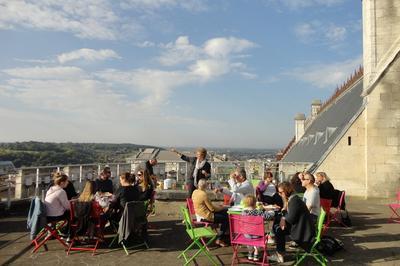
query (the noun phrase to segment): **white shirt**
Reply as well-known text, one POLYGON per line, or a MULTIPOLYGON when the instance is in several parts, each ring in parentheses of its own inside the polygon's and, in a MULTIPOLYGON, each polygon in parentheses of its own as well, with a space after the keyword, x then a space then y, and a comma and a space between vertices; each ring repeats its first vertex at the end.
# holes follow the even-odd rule
POLYGON ((228 182, 230 186, 230 192, 226 189, 223 190, 223 193, 226 194, 231 195, 234 205, 240 205, 241 201, 244 197, 245 196, 249 194, 254 195, 254 188, 250 181, 246 179, 244 182, 240 183, 235 183, 233 179, 229 179, 228 182))
POLYGON ((304 194, 303 199, 307 206, 308 207, 310 207, 311 205, 310 213, 314 215, 319 216, 320 212, 320 196, 318 187, 317 187, 314 185, 312 189, 307 189, 304 194))
POLYGON ((51 187, 50 188, 46 194, 45 200, 46 214, 48 216, 54 217, 63 215, 65 211, 70 209, 70 205, 66 193, 60 186, 56 185, 51 187))

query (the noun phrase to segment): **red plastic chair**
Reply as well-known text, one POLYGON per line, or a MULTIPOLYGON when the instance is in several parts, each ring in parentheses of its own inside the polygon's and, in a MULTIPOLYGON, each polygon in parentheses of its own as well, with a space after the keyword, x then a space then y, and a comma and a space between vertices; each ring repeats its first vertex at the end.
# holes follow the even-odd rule
POLYGON ((343 223, 341 219, 341 211, 343 207, 343 205, 345 198, 345 191, 341 191, 339 201, 339 203, 333 214, 332 213, 330 221, 335 221, 345 227, 349 227, 343 223))
POLYGON ((261 265, 269 265, 268 261, 267 252, 267 236, 265 235, 264 222, 263 217, 259 216, 250 216, 234 214, 229 215, 230 230, 230 234, 231 244, 233 249, 232 264, 230 265, 234 265, 236 260, 237 264, 244 262, 249 262, 248 258, 242 259, 244 258, 239 259, 238 254, 239 249, 241 245, 262 247, 264 252, 263 256, 263 260, 260 262, 252 262, 261 265), (259 237, 257 238, 246 238, 245 234, 259 237))
POLYGON ((77 247, 73 245, 81 241, 80 237, 77 234, 77 230, 79 227, 79 222, 75 220, 75 209, 76 201, 70 201, 71 225, 71 230, 73 237, 70 244, 68 248, 67 255, 70 255, 70 251, 92 251, 92 255, 94 255, 100 242, 104 241, 103 231, 105 223, 102 218, 103 210, 100 205, 96 201, 92 201, 91 209, 89 218, 92 226, 94 226, 94 230, 96 238, 90 242, 94 242, 94 246, 77 247))
POLYGON ((229 195, 224 194, 223 197, 223 204, 227 206, 230 206, 231 204, 231 196, 229 195))
POLYGON ((186 199, 187 205, 192 222, 193 225, 196 226, 209 226, 213 225, 213 223, 204 221, 197 221, 194 207, 193 200, 190 198, 188 198, 186 199))
POLYGON ((329 227, 330 221, 331 221, 330 212, 331 207, 332 203, 332 200, 328 199, 321 198, 320 201, 321 208, 326 212, 326 218, 323 229, 322 234, 323 235, 325 234, 329 227))
POLYGON ((400 213, 398 211, 400 208, 400 191, 398 191, 397 194, 397 202, 392 203, 388 204, 388 206, 391 210, 392 211, 391 216, 389 219, 389 223, 390 222, 400 223, 400 213))
POLYGON ((36 237, 37 238, 33 239, 31 243, 34 245, 34 250, 33 248, 32 253, 36 252, 40 247, 44 246, 45 250, 48 251, 47 244, 46 246, 47 241, 54 238, 55 239, 59 241, 64 247, 68 247, 68 246, 64 240, 63 240, 59 234, 59 230, 67 223, 67 220, 63 219, 65 220, 56 221, 48 223, 47 223, 44 227, 36 237))

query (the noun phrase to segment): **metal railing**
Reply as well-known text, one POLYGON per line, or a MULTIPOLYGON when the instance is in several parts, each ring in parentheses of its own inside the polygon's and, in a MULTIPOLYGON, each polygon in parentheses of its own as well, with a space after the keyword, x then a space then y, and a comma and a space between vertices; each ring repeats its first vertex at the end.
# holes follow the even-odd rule
MULTIPOLYGON (((95 180, 105 166, 109 166, 111 170, 111 179, 116 189, 119 184, 119 175, 124 172, 133 172, 137 166, 142 161, 136 161, 132 163, 85 164, 73 165, 42 166, 34 167, 25 167, 17 169, 17 173, 12 175, 4 176, 0 180, 3 188, 7 187, 0 192, 1 201, 6 203, 9 208, 13 200, 18 199, 25 199, 34 196, 43 196, 50 185, 52 174, 57 171, 62 171, 68 175, 78 193, 82 190, 87 180, 95 180)), ((245 167, 249 179, 262 179, 265 170, 270 170, 274 175, 278 182, 286 180, 297 171, 302 171, 311 165, 308 163, 297 163, 277 162, 268 160, 264 161, 258 160, 251 160, 247 161, 236 161, 210 162, 211 166, 211 174, 210 183, 218 182, 224 184, 229 178, 230 173, 238 166, 245 167)), ((174 171, 175 175, 171 177, 175 180, 177 189, 184 189, 184 181, 188 170, 187 163, 183 161, 159 161, 157 165, 153 167, 155 175, 161 180, 165 179, 170 171, 174 171)))

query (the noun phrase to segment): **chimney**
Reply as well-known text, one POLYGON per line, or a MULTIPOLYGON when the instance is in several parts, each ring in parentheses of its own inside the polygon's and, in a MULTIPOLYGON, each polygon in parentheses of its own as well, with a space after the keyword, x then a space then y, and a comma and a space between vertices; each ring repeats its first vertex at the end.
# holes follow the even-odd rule
POLYGON ((318 114, 320 110, 322 105, 321 100, 313 100, 311 106, 311 119, 314 120, 318 114))
POLYGON ((295 116, 295 141, 298 142, 304 134, 305 130, 305 122, 306 118, 304 114, 302 113, 300 113, 295 116))

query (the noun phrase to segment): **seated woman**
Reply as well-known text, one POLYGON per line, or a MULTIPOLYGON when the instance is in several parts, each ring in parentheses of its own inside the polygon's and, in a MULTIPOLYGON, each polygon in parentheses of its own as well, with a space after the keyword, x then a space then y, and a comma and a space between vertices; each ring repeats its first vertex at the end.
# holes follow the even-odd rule
POLYGON ((320 198, 333 200, 334 198, 335 189, 334 188, 325 172, 319 172, 317 173, 316 174, 316 185, 318 185, 320 196, 320 198))
POLYGON ((273 182, 273 176, 271 172, 265 172, 264 176, 264 180, 260 181, 256 188, 256 193, 258 201, 268 204, 276 205, 280 207, 283 207, 283 203, 281 198, 278 193, 277 193, 275 184, 273 182))
POLYGON ((290 182, 292 185, 295 192, 296 193, 304 193, 306 189, 302 186, 302 182, 301 180, 303 179, 304 175, 302 172, 296 172, 292 177, 290 180, 290 182))
POLYGON ((288 182, 283 182, 278 185, 278 191, 284 202, 284 207, 283 216, 279 219, 276 220, 273 226, 273 230, 275 234, 276 248, 276 254, 272 255, 269 260, 283 263, 284 259, 286 235, 290 235, 292 240, 294 241, 303 248, 307 250, 310 248, 311 241, 315 235, 315 227, 310 216, 310 213, 307 207, 300 197, 297 196, 294 192, 293 185, 288 182))
POLYGON ((229 224, 227 209, 213 205, 208 198, 206 191, 207 183, 206 179, 200 179, 198 183, 198 189, 195 190, 192 195, 192 198, 197 220, 200 221, 208 221, 217 224, 221 224, 220 230, 217 237, 216 244, 222 246, 227 246, 222 240, 223 236, 228 232, 229 224))
POLYGON ((95 187, 95 183, 92 181, 87 181, 83 190, 78 199, 78 201, 83 202, 90 202, 94 200, 95 198, 95 193, 94 195, 95 187))
POLYGON ((139 170, 137 173, 137 185, 139 192, 139 199, 140 201, 144 201, 151 200, 152 198, 152 194, 154 190, 152 181, 149 174, 147 170, 139 170))
POLYGON ((48 222, 64 220, 65 219, 69 220, 69 216, 70 204, 66 193, 64 190, 68 183, 68 176, 62 173, 58 172, 53 175, 53 181, 54 185, 50 187, 46 194, 45 199, 45 203, 47 218, 48 222))
POLYGON ((134 177, 128 172, 125 173, 120 175, 120 185, 115 194, 114 204, 113 205, 115 209, 122 210, 125 208, 125 204, 128 202, 133 201, 138 201, 140 196, 139 191, 136 185, 133 185, 134 179, 134 177))

